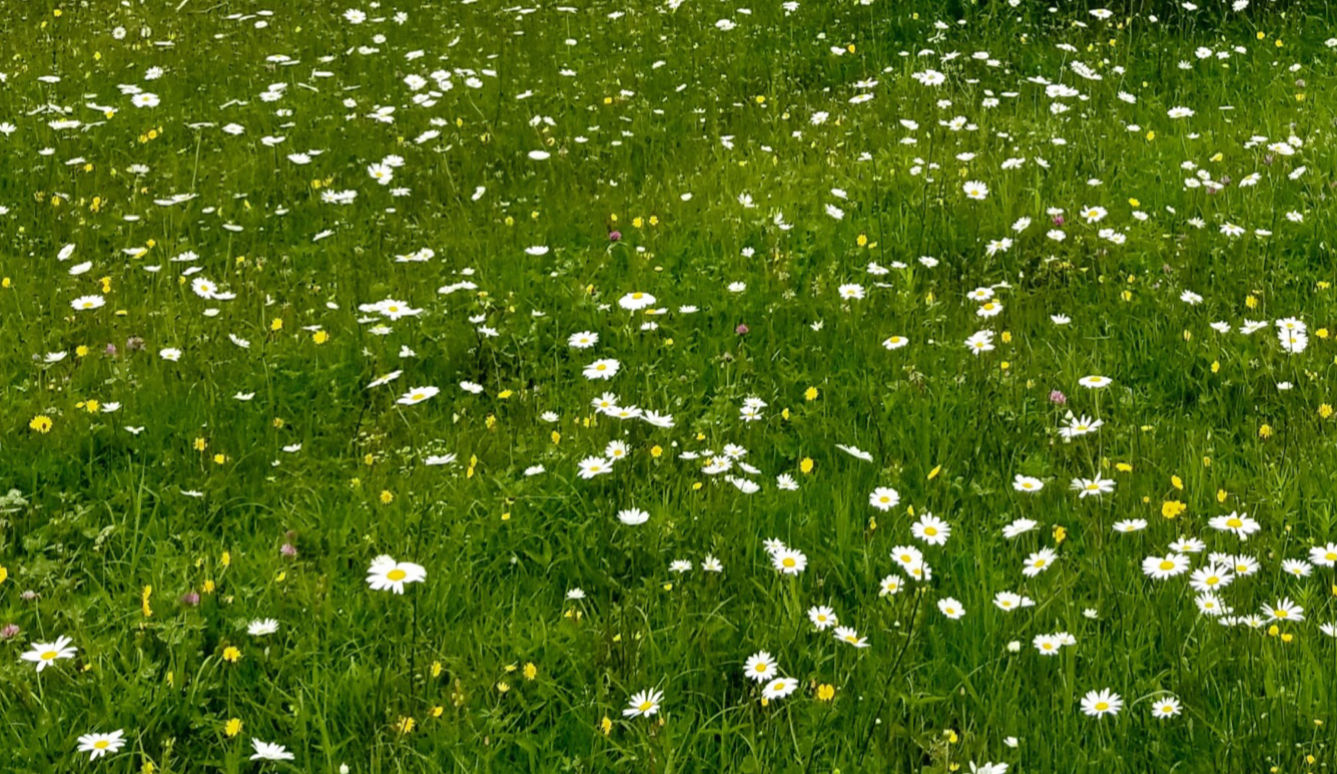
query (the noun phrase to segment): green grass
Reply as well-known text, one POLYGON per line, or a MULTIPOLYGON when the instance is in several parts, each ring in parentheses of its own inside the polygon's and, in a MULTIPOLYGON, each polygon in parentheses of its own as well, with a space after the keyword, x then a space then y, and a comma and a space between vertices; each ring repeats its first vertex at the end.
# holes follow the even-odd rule
POLYGON ((1337 765, 1337 637, 1337 574, 1319 562, 1295 578, 1281 564, 1337 541, 1337 418, 1332 185, 1337 49, 1324 42, 1337 16, 1325 3, 1120 4, 1103 20, 1079 3, 800 2, 633 4, 222 2, 14 3, 0 19, 0 356, 0 491, 0 649, 0 768, 13 772, 488 771, 950 772, 1005 761, 1012 771, 1320 771, 1337 765), (1231 626, 1198 611, 1188 573, 1153 581, 1141 566, 1182 538, 1201 539, 1190 572, 1216 552, 1254 557, 1259 569, 1217 592, 1231 626), (382 553, 427 569, 401 596, 368 588, 368 567, 382 553), (798 689, 768 702, 742 665, 764 649, 798 689), (674 418, 672 427, 596 414, 591 402, 602 395, 674 418), (857 650, 808 622, 811 606, 828 605, 869 644, 857 650), (39 672, 20 654, 64 634, 78 651, 39 672), (628 450, 608 474, 582 480, 578 464, 619 440, 628 450), (120 729, 126 746, 90 764, 77 738, 120 729), (916 541, 910 527, 928 511, 952 526, 945 546, 916 541), (768 538, 804 553, 807 568, 791 577, 773 569, 768 538), (1086 717, 1081 697, 1107 687, 1124 700, 1117 715, 1086 717), (910 582, 890 553, 920 547, 933 578, 910 582), (1274 321, 1296 317, 1308 327, 1304 351, 1285 352, 1274 321), (1245 542, 1208 521, 1246 512, 1260 527, 1245 542), (252 762, 252 737, 287 746, 293 762, 252 762), (653 717, 623 717, 633 693, 663 691, 653 717), (1104 421, 1098 432, 1064 441, 1067 411, 1104 421), (421 312, 393 320, 358 308, 390 297, 421 312), (1049 547, 1059 559, 1035 578, 1021 573, 1027 555, 1049 547), (1290 598, 1305 620, 1272 622, 1258 611, 1290 598), (730 443, 747 451, 726 473, 702 471, 730 443), (1077 641, 1046 658, 1031 640, 1060 631, 1077 641), (602 357, 621 363, 612 380, 586 380, 582 369, 602 357), (1114 491, 1080 499, 1069 481, 1100 476, 1114 491), (992 601, 1001 590, 1030 596, 1035 606, 1004 613, 992 601), (900 503, 883 513, 868 504, 875 487, 894 487, 900 503), (383 187, 367 169, 393 154, 403 160, 383 187), (192 292, 200 277, 236 295, 223 301, 192 292), (419 385, 442 390, 417 406, 395 401, 419 385), (965 340, 992 330, 994 350, 972 355, 965 340), (618 306, 633 291, 655 296, 649 311, 618 306), (1152 706, 1171 695, 1183 712, 1158 720, 1152 706), (966 294, 992 286, 997 317, 966 294), (1045 482, 1035 495, 1013 490, 1018 474, 1045 482), (1001 530, 1020 517, 1037 527, 1011 540, 1001 530), (739 415, 750 396, 766 403, 755 422, 739 415), (252 637, 249 622, 273 618, 279 631, 252 637), (967 611, 951 621, 937 607, 950 596, 967 611), (896 573, 901 593, 879 597, 879 581, 896 573), (588 350, 567 346, 581 330, 599 334, 588 350), (122 83, 158 97, 138 108, 122 83), (650 517, 634 527, 617 518, 634 507, 650 517), (1112 529, 1127 518, 1148 522, 1132 535, 1112 529), (986 198, 967 198, 966 181, 986 183, 986 198))

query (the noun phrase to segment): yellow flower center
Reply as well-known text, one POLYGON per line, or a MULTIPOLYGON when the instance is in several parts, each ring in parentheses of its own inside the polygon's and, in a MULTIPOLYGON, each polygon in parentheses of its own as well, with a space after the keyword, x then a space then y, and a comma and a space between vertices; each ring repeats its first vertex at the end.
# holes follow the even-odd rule
POLYGON ((787 557, 782 560, 783 567, 790 568, 796 566, 796 561, 791 557, 787 557))
POLYGON ((1237 518, 1231 518, 1226 522, 1227 526, 1233 529, 1237 529, 1243 526, 1243 522, 1237 518))
POLYGON ((389 580, 397 582, 406 578, 407 574, 404 570, 396 568, 388 572, 386 576, 389 580))
POLYGON ((1167 560, 1163 560, 1158 567, 1162 570, 1168 571, 1174 568, 1174 562, 1167 560))
POLYGON ((40 653, 40 658, 44 661, 50 661, 56 659, 58 655, 58 652, 54 650, 48 650, 40 653))
POLYGON ((98 740, 92 745, 98 749, 105 749, 109 747, 110 743, 106 740, 98 740))
POLYGON ((1105 711, 1109 709, 1109 703, 1102 701, 1095 704, 1095 709, 1098 711, 1105 711))

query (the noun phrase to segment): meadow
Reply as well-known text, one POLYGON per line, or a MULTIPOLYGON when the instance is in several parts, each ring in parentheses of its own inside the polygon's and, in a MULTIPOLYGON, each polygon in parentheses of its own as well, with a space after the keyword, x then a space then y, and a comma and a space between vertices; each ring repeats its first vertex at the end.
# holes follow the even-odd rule
POLYGON ((1335 290, 1337 11, 1324 2, 937 0, 693 0, 511 4, 508 0, 0 2, 0 589, 0 770, 7 772, 933 772, 1317 772, 1337 769, 1337 294, 1335 290))

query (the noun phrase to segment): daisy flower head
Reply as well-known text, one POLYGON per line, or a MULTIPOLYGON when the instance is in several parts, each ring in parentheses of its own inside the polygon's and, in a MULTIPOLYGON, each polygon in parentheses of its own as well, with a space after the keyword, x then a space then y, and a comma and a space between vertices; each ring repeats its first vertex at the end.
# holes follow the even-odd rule
POLYGON ((778 678, 767 683, 762 692, 763 698, 767 700, 773 700, 787 697, 797 689, 798 685, 798 681, 793 678, 778 678))
POLYGON ((630 311, 637 311, 652 306, 656 303, 656 297, 648 293, 640 292, 630 292, 621 297, 618 302, 619 306, 624 309, 630 311))
POLYGON ((1011 592, 1003 591, 996 594, 994 600, 995 606, 1004 611, 1009 612, 1025 607, 1030 607, 1035 605, 1034 601, 1028 597, 1011 592))
POLYGON ((1012 539, 1033 530, 1038 526, 1038 522, 1034 520, 1026 518, 1020 518, 1011 522, 1003 528, 1002 533, 1005 538, 1012 539))
POLYGON ((649 515, 646 511, 635 508, 618 511, 617 517, 621 523, 631 526, 640 525, 646 523, 649 519, 649 515))
POLYGON ((387 555, 379 555, 373 559, 369 567, 366 581, 371 589, 377 591, 391 590, 396 594, 403 594, 405 584, 425 581, 426 571, 421 565, 405 562, 399 562, 387 555))
POLYGON ((756 682, 764 682, 778 675, 778 662, 766 651, 759 651, 748 658, 744 665, 745 677, 756 682))
POLYGON ((283 761, 289 761, 294 759, 294 755, 283 745, 275 743, 265 742, 257 738, 251 738, 254 753, 250 756, 250 760, 283 761))
POLYGON ((1099 718, 1109 715, 1117 715, 1122 708, 1123 700, 1119 695, 1108 689, 1092 690, 1085 694, 1081 701, 1081 709, 1088 716, 1099 718))
POLYGON ((923 556, 921 551, 915 546, 895 546, 891 551, 891 557, 904 568, 909 568, 922 563, 923 556))
POLYGON ((848 283, 839 286, 838 291, 841 298, 845 300, 860 300, 864 298, 865 294, 863 286, 855 283, 848 283))
POLYGON ((93 733, 82 735, 78 738, 78 752, 89 752, 90 760, 96 760, 104 755, 113 754, 120 750, 125 744, 124 731, 119 729, 110 733, 93 733))
POLYGON ((971 335, 965 342, 966 347, 974 354, 978 356, 984 352, 992 351, 994 349, 993 340, 994 332, 987 330, 981 330, 971 335))
POLYGON ((1317 565, 1327 567, 1332 567, 1337 566, 1337 543, 1328 543, 1324 546, 1316 546, 1310 549, 1309 555, 1311 562, 1317 565))
POLYGON ((635 694, 629 698, 628 707, 623 710, 623 715, 628 718, 645 717, 650 717, 658 712, 663 698, 662 692, 654 689, 648 689, 635 694))
POLYGON ((951 534, 951 526, 946 522, 930 513, 926 512, 912 525, 911 530, 914 537, 929 545, 940 546, 946 543, 951 534))
POLYGON ((1033 638, 1032 644, 1041 655, 1048 656, 1057 656, 1063 646, 1063 640, 1056 635, 1048 634, 1041 634, 1033 638))
POLYGON ((773 553, 772 562, 775 569, 782 574, 791 575, 798 575, 806 568, 807 558, 802 552, 785 547, 773 553))
POLYGON ((432 386, 413 387, 396 401, 400 405, 410 406, 418 404, 430 399, 435 396, 440 392, 439 388, 432 386))
POLYGON ((1056 552, 1048 548, 1044 548, 1029 555, 1025 561, 1023 567, 1023 574, 1028 577, 1034 577, 1038 575, 1049 568, 1057 558, 1056 552))
POLYGON ((957 620, 965 615, 965 609, 963 605, 953 597, 946 597, 938 601, 937 605, 941 613, 950 620, 957 620))
POLYGON ((1181 574, 1189 568, 1189 558, 1179 553, 1171 553, 1164 556, 1151 556, 1144 559, 1142 563, 1143 573, 1155 580, 1164 580, 1181 574))
POLYGON ((1014 477, 1013 486, 1014 490, 1019 492, 1034 493, 1041 491, 1044 486, 1043 482, 1037 478, 1018 474, 1014 477))
POLYGON ((77 651, 76 647, 72 646, 72 639, 66 636, 60 636, 53 642, 33 642, 29 650, 21 654, 21 659, 35 664, 36 671, 40 673, 47 667, 62 659, 72 659, 77 651))
POLYGON ((1259 531, 1262 527, 1257 521, 1245 514, 1237 512, 1233 512, 1227 515, 1219 516, 1209 519, 1209 526, 1220 531, 1229 532, 1235 535, 1242 541, 1247 540, 1249 536, 1259 531))
POLYGON ((1182 709, 1180 701, 1175 696, 1168 696, 1159 699, 1152 705, 1152 713, 1153 717, 1163 720, 1169 719, 1177 716, 1181 713, 1182 709))
POLYGON ((1262 611, 1266 617, 1274 621, 1304 621, 1304 608, 1294 603, 1287 597, 1270 606, 1264 604, 1262 611))
POLYGON ((896 506, 900 501, 899 493, 895 489, 888 487, 878 487, 869 495, 869 504, 873 507, 884 512, 888 511, 896 506))
POLYGON ((590 331, 582 331, 570 335, 568 339, 568 346, 575 349, 586 349, 594 346, 599 340, 598 334, 590 331))
POLYGON ((583 370, 583 374, 587 380, 605 380, 612 379, 618 372, 620 368, 620 363, 615 359, 601 359, 593 362, 586 366, 583 370))
POLYGON ((833 634, 836 639, 857 648, 865 648, 869 646, 865 637, 861 637, 856 630, 850 627, 837 627, 833 634))
POLYGON ((822 631, 837 625, 838 621, 837 617, 830 606, 814 606, 808 609, 808 616, 810 621, 816 630, 822 631))
POLYGON ((1113 491, 1115 484, 1113 480, 1100 478, 1097 474, 1097 478, 1092 479, 1074 478, 1071 483, 1071 489, 1075 491, 1079 492, 1079 498, 1084 499, 1089 496, 1099 496, 1113 491))
POLYGON ((578 474, 581 479, 591 479, 596 476, 610 473, 612 469, 612 461, 602 457, 588 457, 581 460, 578 464, 578 474))
POLYGON ((247 630, 249 635, 256 637, 264 636, 276 633, 279 629, 279 623, 274 619, 257 619, 249 623, 247 630))

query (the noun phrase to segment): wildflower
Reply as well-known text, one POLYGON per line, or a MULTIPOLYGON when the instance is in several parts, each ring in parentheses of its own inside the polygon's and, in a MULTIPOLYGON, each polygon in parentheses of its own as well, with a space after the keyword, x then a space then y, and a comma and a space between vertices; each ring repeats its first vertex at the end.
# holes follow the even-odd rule
POLYGON ((91 760, 96 760, 104 755, 113 754, 120 750, 125 745, 124 732, 119 729, 110 733, 93 733, 82 735, 78 738, 78 752, 88 752, 91 760))
POLYGON ((435 396, 440 392, 439 388, 433 386, 413 387, 406 393, 399 398, 396 402, 401 405, 411 406, 425 401, 435 396))
POLYGON ((34 642, 27 651, 20 656, 22 660, 34 663, 37 672, 41 672, 56 661, 62 659, 70 659, 74 657, 77 648, 72 646, 72 639, 65 636, 60 636, 53 642, 34 642))
POLYGON ((775 569, 783 574, 792 575, 798 575, 805 569, 807 562, 806 556, 801 552, 787 548, 784 548, 772 555, 772 561, 775 569))
POLYGON ((835 639, 850 645, 856 648, 866 648, 868 645, 866 638, 859 635, 855 629, 848 627, 837 627, 834 632, 835 639))
POLYGON ((950 620, 957 620, 965 615, 965 608, 955 599, 951 597, 946 597, 938 601, 937 605, 941 613, 950 620))
POLYGON ((651 689, 639 692, 630 698, 628 707, 623 710, 623 716, 631 718, 652 716, 658 712, 662 701, 663 695, 661 691, 651 689))
POLYGON ((1181 706, 1179 700, 1171 695, 1157 700, 1152 707, 1152 713, 1153 717, 1164 720, 1178 716, 1181 712, 1181 706))
POLYGON ((794 692, 798 686, 798 681, 792 678, 778 678, 768 683, 763 689, 762 694, 765 700, 772 700, 786 697, 794 692))
POLYGON ((404 584, 425 581, 426 571, 421 565, 404 562, 399 562, 387 555, 380 555, 374 558, 368 570, 367 582, 371 589, 379 591, 390 590, 397 594, 404 594, 404 584))
POLYGON ((250 760, 262 760, 273 761, 294 760, 294 755, 288 751, 285 746, 279 744, 266 742, 253 737, 252 742, 254 753, 250 756, 250 760))
POLYGON ((778 671, 778 664, 767 651, 760 651, 748 658, 744 665, 744 673, 747 678, 756 682, 764 682, 775 675, 778 671))
POLYGON ((1038 492, 1043 489, 1044 485, 1040 479, 1032 477, 1024 476, 1019 474, 1014 477, 1013 487, 1016 491, 1032 493, 1038 492))
POLYGON ((808 616, 812 624, 816 630, 822 631, 834 626, 838 623, 837 617, 831 608, 826 606, 815 606, 808 609, 808 616))
POLYGON ((878 487, 869 495, 869 504, 881 511, 888 511, 893 508, 900 502, 900 498, 899 494, 896 490, 889 487, 878 487))
POLYGON ((1107 689, 1097 691, 1093 690, 1084 695, 1081 701, 1082 711, 1089 716, 1098 718, 1107 715, 1117 715, 1121 709, 1123 702, 1120 696, 1107 689))

